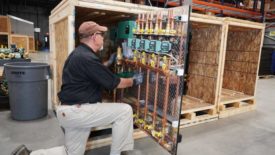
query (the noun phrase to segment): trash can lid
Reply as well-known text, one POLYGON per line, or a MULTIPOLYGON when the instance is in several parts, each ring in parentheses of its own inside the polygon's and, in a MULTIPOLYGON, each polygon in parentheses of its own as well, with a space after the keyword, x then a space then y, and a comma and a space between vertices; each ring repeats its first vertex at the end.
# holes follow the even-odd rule
POLYGON ((50 66, 46 63, 30 62, 13 62, 11 63, 6 63, 5 62, 4 67, 19 68, 42 68, 50 66))

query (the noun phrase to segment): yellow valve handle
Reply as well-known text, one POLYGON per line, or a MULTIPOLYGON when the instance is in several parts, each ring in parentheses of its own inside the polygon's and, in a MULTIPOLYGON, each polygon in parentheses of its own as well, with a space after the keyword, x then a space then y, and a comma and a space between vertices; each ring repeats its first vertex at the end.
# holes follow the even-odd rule
POLYGON ((153 129, 153 126, 151 125, 146 125, 145 124, 144 129, 151 130, 153 129))
POLYGON ((166 70, 167 69, 167 65, 165 64, 163 64, 162 67, 163 70, 166 70))
POLYGON ((133 114, 133 118, 137 118, 137 114, 133 114))
POLYGON ((159 34, 165 34, 166 30, 164 29, 160 29, 159 32, 159 34))
POLYGON ((144 120, 142 119, 138 119, 137 118, 136 123, 141 124, 145 123, 144 122, 144 120))
POLYGON ((145 58, 142 58, 141 63, 145 65, 146 63, 146 62, 145 58))
POLYGON ((142 64, 146 64, 146 53, 144 52, 142 52, 142 57, 141 62, 142 64))
POLYGON ((151 60, 150 63, 151 67, 155 67, 156 58, 154 52, 151 56, 151 60))
POLYGON ((162 138, 160 137, 164 137, 163 136, 162 132, 152 131, 152 135, 155 137, 162 138))
POLYGON ((133 61, 136 62, 137 60, 137 54, 138 56, 137 51, 138 50, 134 50, 134 54, 133 61))
POLYGON ((155 62, 151 60, 150 65, 151 63, 151 67, 155 67, 155 62))
POLYGON ((164 55, 163 60, 162 69, 165 70, 167 69, 167 64, 168 66, 167 62, 168 63, 166 55, 165 57, 164 55))
POLYGON ((176 30, 170 30, 170 34, 176 34, 176 30))

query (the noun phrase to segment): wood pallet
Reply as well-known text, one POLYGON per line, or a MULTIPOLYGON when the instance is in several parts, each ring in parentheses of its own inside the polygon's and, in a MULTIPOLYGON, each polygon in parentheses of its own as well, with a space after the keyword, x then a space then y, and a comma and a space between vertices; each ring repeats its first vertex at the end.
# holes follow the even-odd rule
POLYGON ((266 79, 275 78, 275 75, 259 75, 259 79, 266 79))
POLYGON ((221 102, 217 105, 219 105, 219 118, 224 118, 238 114, 250 111, 255 110, 255 100, 253 96, 246 95, 242 93, 230 90, 223 89, 222 93, 221 102))
POLYGON ((182 116, 180 122, 180 127, 183 128, 191 126, 209 122, 213 121, 218 120, 218 115, 216 110, 216 106, 211 104, 206 103, 199 99, 194 98, 189 96, 184 96, 186 97, 183 97, 182 116))
MULTIPOLYGON (((111 136, 113 135, 109 134, 106 134, 108 135, 104 135, 95 137, 89 139, 86 146, 86 150, 89 150, 102 147, 105 146, 111 145, 112 141, 112 137, 111 136)), ((147 137, 147 134, 144 132, 138 129, 135 129, 133 135, 134 139, 138 139, 142 138, 147 137)))

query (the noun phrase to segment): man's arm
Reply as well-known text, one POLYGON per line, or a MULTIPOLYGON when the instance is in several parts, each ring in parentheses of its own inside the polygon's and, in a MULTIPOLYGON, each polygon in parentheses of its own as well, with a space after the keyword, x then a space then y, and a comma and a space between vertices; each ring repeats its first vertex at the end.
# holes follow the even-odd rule
POLYGON ((120 82, 117 87, 118 88, 124 88, 131 87, 133 84, 133 78, 120 78, 120 82))

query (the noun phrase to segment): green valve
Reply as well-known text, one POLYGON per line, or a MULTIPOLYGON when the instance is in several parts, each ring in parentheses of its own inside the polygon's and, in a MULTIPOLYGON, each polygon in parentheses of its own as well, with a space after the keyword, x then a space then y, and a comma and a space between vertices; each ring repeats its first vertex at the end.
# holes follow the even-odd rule
POLYGON ((146 39, 141 39, 140 41, 140 45, 139 50, 146 51, 148 51, 149 47, 149 43, 150 41, 146 39))
POLYGON ((161 49, 161 41, 157 40, 151 40, 149 44, 149 52, 159 52, 161 49))
POLYGON ((131 48, 137 50, 139 49, 140 45, 140 39, 134 38, 132 40, 131 48))
POLYGON ((168 41, 162 41, 161 46, 161 51, 159 52, 164 53, 168 53, 171 49, 171 43, 168 41))
POLYGON ((139 50, 140 44, 140 39, 134 38, 128 38, 127 42, 127 46, 133 50, 139 50))
POLYGON ((133 38, 128 38, 127 41, 127 47, 132 48, 132 42, 133 38))

